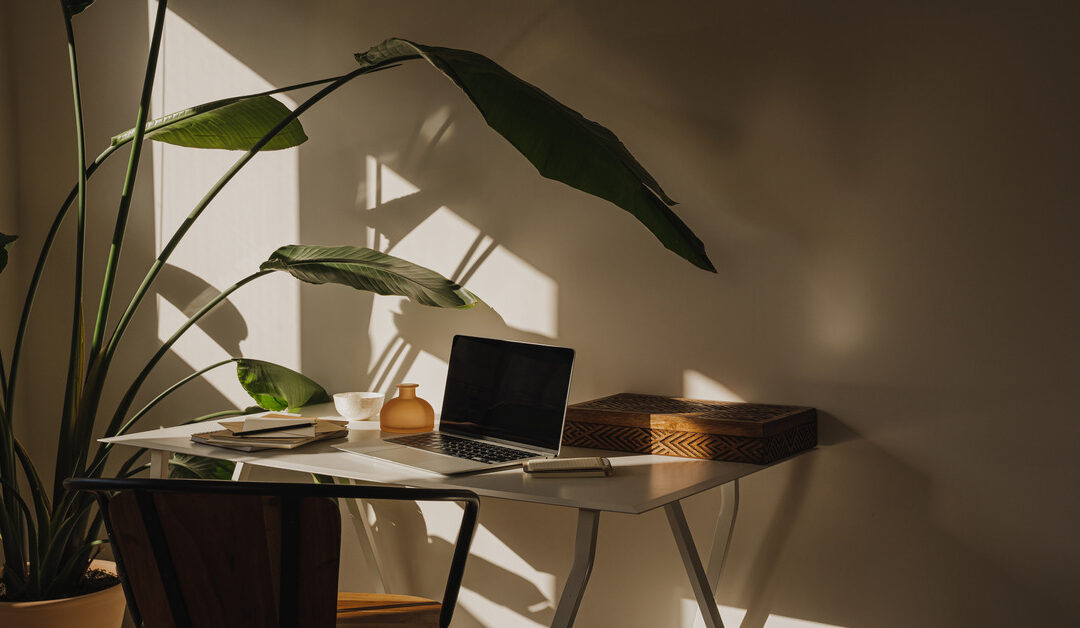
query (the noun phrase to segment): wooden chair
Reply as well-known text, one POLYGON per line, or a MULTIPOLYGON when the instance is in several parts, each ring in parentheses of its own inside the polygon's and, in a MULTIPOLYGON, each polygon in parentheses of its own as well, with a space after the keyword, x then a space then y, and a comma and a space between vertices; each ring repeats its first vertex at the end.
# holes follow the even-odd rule
POLYGON ((137 625, 152 628, 328 628, 337 625, 382 626, 448 626, 453 613, 477 519, 479 500, 475 494, 465 490, 425 489, 372 486, 182 480, 67 479, 68 488, 94 492, 100 505, 131 614, 137 625), (341 520, 335 498, 383 500, 456 501, 465 506, 442 602, 406 595, 337 593, 341 520))

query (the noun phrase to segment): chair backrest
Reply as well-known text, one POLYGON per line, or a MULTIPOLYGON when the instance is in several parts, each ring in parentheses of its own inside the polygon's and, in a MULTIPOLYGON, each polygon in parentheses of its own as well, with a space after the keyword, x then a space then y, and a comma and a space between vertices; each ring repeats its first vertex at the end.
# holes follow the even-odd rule
POLYGON ((124 491, 111 498, 108 508, 114 550, 123 557, 124 570, 143 622, 148 628, 196 626, 210 628, 242 626, 256 628, 276 628, 291 626, 331 627, 335 621, 341 523, 337 506, 328 498, 148 491, 124 491))
POLYGON ((472 491, 332 484, 310 484, 220 481, 68 478, 64 483, 68 488, 95 492, 111 542, 133 620, 146 628, 331 628, 336 622, 341 515, 333 498, 348 498, 461 502, 464 509, 440 611, 439 626, 450 624, 477 520, 479 500, 472 491))
POLYGON ((117 494, 109 503, 110 534, 123 561, 130 587, 145 626, 227 628, 237 627, 268 628, 296 625, 316 627, 334 627, 339 563, 340 515, 337 506, 327 498, 285 498, 273 496, 141 491, 127 491, 117 494))

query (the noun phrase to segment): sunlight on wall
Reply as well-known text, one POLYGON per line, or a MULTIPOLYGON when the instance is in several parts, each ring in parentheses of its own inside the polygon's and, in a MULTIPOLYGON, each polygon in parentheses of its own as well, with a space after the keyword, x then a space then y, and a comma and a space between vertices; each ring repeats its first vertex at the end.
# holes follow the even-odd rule
POLYGON ((745 400, 716 381, 695 370, 685 369, 683 373, 683 398, 723 401, 742 402, 745 400))
POLYGON ((508 327, 553 338, 557 337, 558 287, 555 281, 495 241, 445 206, 438 209, 389 249, 390 253, 432 269, 466 286, 499 313, 508 327))
MULTIPOLYGON (((529 609, 535 612, 553 606, 556 594, 556 577, 552 574, 537 570, 482 525, 479 525, 470 550, 470 560, 482 560, 498 566, 532 584, 548 603, 535 605, 529 609)), ((541 626, 534 621, 476 592, 462 587, 458 604, 473 616, 482 618, 487 626, 541 626)), ((420 507, 426 523, 428 535, 445 541, 451 545, 455 543, 463 508, 453 503, 421 502, 420 507)))
MULTIPOLYGON (((298 157, 295 149, 260 153, 233 179, 207 208, 168 262, 211 284, 204 292, 215 293, 258 269, 259 264, 278 246, 296 243, 299 235, 298 196, 298 157)), ((152 108, 155 117, 196 104, 225 97, 268 90, 274 87, 170 10, 167 14, 152 108)), ((296 281, 279 273, 259 279, 257 289, 243 288, 229 298, 246 320, 246 338, 213 338, 193 328, 176 346, 175 353, 196 369, 224 356, 221 344, 239 346, 243 355, 265 359, 299 369, 300 355, 299 320, 299 287, 296 281)), ((159 252, 205 192, 243 154, 237 151, 212 151, 183 148, 154 142, 153 146, 156 248, 159 252)), ((232 402, 250 405, 235 379, 226 369, 207 380, 232 402)), ((159 299, 159 338, 166 339, 183 319, 179 312, 159 299)), ((159 290, 168 290, 166 277, 161 276, 159 290)), ((151 19, 157 3, 149 0, 151 19)))
MULTIPOLYGON (((198 326, 194 326, 186 332, 182 340, 173 346, 172 352, 195 370, 226 359, 232 356, 198 326)), ((216 389, 234 406, 240 408, 252 405, 252 400, 238 384, 235 367, 222 366, 203 375, 203 379, 216 389)), ((159 338, 165 339, 187 320, 188 316, 159 295, 157 299, 158 312, 159 338)))
MULTIPOLYGON (((773 614, 769 614, 761 628, 845 628, 841 626, 810 621, 773 614)), ((703 628, 705 625, 696 601, 692 599, 681 599, 681 613, 683 621, 679 624, 685 626, 690 625, 694 628, 703 628)), ((747 610, 721 605, 717 605, 721 618, 726 628, 739 628, 747 614, 747 610)))

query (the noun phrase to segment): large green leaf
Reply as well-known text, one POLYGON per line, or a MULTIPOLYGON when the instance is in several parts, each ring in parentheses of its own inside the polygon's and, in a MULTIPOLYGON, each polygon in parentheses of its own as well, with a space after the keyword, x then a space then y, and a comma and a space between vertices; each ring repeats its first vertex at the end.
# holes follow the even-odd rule
POLYGON ((422 57, 442 72, 464 91, 493 129, 503 136, 537 168, 541 175, 610 201, 634 215, 668 248, 701 268, 715 272, 702 243, 669 206, 675 204, 611 131, 564 105, 536 87, 518 78, 488 58, 470 51, 427 46, 394 37, 354 57, 362 67, 376 67, 395 62, 422 57))
MULTIPOLYGON (((265 94, 230 98, 203 104, 155 119, 146 124, 145 138, 186 147, 235 150, 248 150, 269 131, 290 113, 289 109, 279 101, 265 94)), ((264 146, 261 150, 277 150, 297 146, 308 139, 298 119, 293 120, 264 146)), ((130 141, 134 136, 135 129, 131 129, 111 138, 112 145, 117 146, 130 141)))
POLYGON ((303 281, 314 284, 335 283, 378 294, 404 296, 424 305, 448 308, 470 308, 478 301, 475 296, 454 282, 429 269, 375 250, 350 246, 329 247, 300 245, 288 245, 278 249, 259 267, 263 270, 284 271, 303 281))
POLYGON ((18 236, 3 234, 5 233, 0 233, 0 271, 3 271, 7 264, 9 258, 8 247, 19 238, 18 236))
POLYGON ((274 411, 295 410, 310 404, 329 402, 331 399, 323 387, 306 376, 285 367, 265 361, 243 358, 238 358, 237 363, 237 376, 244 389, 261 408, 274 411))

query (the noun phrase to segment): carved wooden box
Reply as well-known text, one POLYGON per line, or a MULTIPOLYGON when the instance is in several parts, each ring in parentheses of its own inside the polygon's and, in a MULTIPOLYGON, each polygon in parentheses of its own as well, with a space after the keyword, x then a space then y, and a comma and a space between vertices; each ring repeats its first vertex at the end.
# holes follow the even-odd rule
POLYGON ((765 464, 817 445, 817 421, 815 408, 699 400, 627 393, 615 395, 572 405, 567 408, 563 445, 693 458, 765 464))

